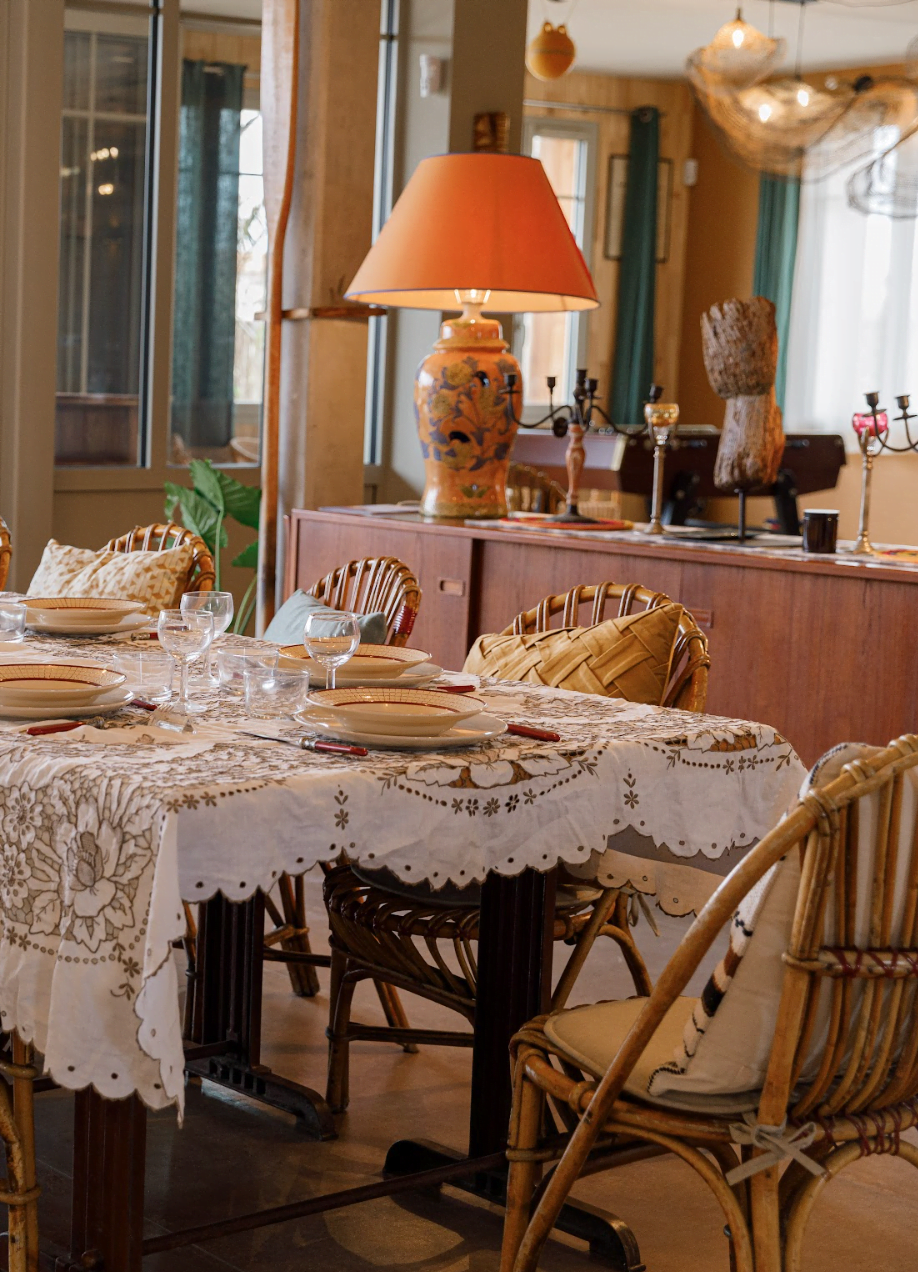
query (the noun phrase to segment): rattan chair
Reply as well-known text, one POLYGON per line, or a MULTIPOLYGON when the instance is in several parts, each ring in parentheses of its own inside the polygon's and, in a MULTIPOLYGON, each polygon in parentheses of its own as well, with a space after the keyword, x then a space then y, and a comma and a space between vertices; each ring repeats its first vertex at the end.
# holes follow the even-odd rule
MULTIPOLYGON (((579 585, 565 593, 546 597, 534 608, 519 614, 501 635, 523 635, 548 631, 552 626, 567 627, 595 625, 610 617, 620 617, 670 603, 671 598, 664 593, 652 591, 640 585, 605 582, 597 585, 579 585), (590 606, 588 614, 583 612, 585 606, 590 606)), ((710 660, 706 638, 687 609, 681 619, 674 649, 669 681, 661 705, 672 708, 700 712, 705 708, 710 660)))
MULTIPOLYGON (((308 594, 337 609, 346 609, 359 614, 383 612, 386 616, 389 646, 404 647, 413 628, 420 604, 421 590, 417 578, 405 563, 394 557, 356 559, 332 571, 309 589, 308 594)), ((286 962, 294 993, 308 997, 315 995, 319 988, 315 966, 330 966, 330 957, 311 952, 306 914, 303 878, 282 875, 277 884, 279 904, 270 894, 265 897, 266 908, 274 927, 266 936, 265 960, 286 962)), ((407 1021, 397 995, 387 985, 376 985, 385 1012, 393 1027, 406 1027, 407 1021)))
MULTIPOLYGON (((918 1123, 918 773, 918 736, 906 735, 884 749, 848 745, 824 756, 801 801, 731 872, 697 918, 644 1003, 611 1002, 534 1019, 513 1040, 514 1098, 509 1144, 510 1174, 501 1272, 531 1272, 562 1205, 579 1175, 616 1166, 616 1156, 668 1150, 693 1167, 712 1190, 725 1216, 735 1272, 802 1272, 802 1240, 813 1205, 830 1179, 862 1156, 889 1152, 918 1167, 918 1147, 900 1136, 918 1123), (741 1073, 759 1075, 750 1090, 737 1094, 739 1065, 751 1059, 736 1015, 716 1036, 712 1024, 730 999, 741 964, 723 960, 700 1001, 679 997, 727 922, 735 934, 748 915, 770 929, 744 987, 757 1035, 755 1064, 741 1073), (684 1055, 697 1057, 707 1043, 707 1065, 728 1061, 703 1094, 673 1094, 672 1074, 687 1075, 692 1063, 675 1064, 672 1037, 684 1018, 694 1031, 684 1055), (775 895, 768 925, 755 886, 780 861, 770 883, 775 895), (594 1057, 604 1050, 605 1063, 592 1062, 584 1039, 584 1012, 593 1013, 589 1034, 594 1057), (579 1011, 581 1046, 574 1057, 572 1022, 579 1011), (768 1010, 760 1004, 764 985, 769 986, 768 1010)), ((749 959, 757 932, 744 935, 749 959)))
MULTIPOLYGON (((342 864, 326 878, 325 895, 331 930, 332 954, 327 1102, 335 1110, 344 1110, 348 1099, 350 1042, 361 1039, 471 1046, 472 1033, 439 1030, 387 1029, 351 1020, 352 995, 358 981, 369 978, 427 997, 462 1014, 473 1025, 477 972, 473 943, 477 940, 479 911, 476 892, 448 900, 428 890, 412 890, 342 864), (456 964, 450 968, 437 947, 439 943, 451 944, 456 964)), ((628 896, 615 889, 600 889, 569 878, 559 886, 553 937, 574 946, 555 989, 553 1006, 564 1005, 596 939, 602 935, 617 942, 639 994, 650 992, 650 979, 631 932, 628 896)), ((635 606, 654 608, 670 598, 635 585, 604 584, 577 588, 564 596, 549 597, 533 610, 517 616, 507 633, 546 630, 557 613, 576 626, 581 603, 592 602, 591 622, 601 621, 606 603, 618 600, 620 613, 629 614, 635 606)), ((681 619, 664 704, 701 712, 704 706, 709 662, 706 639, 688 614, 681 619)))
POLYGON ((0 591, 5 589, 8 576, 12 553, 10 532, 6 521, 0 515, 0 591))
POLYGON ((509 466, 507 482, 507 494, 508 510, 538 513, 555 513, 566 506, 566 493, 563 487, 547 474, 537 468, 524 464, 516 463, 509 466))
POLYGON ((106 550, 122 552, 166 550, 190 542, 193 548, 192 564, 182 592, 213 590, 216 576, 213 556, 202 538, 186 528, 171 522, 167 524, 154 524, 144 527, 135 527, 132 531, 110 540, 105 546, 106 550))

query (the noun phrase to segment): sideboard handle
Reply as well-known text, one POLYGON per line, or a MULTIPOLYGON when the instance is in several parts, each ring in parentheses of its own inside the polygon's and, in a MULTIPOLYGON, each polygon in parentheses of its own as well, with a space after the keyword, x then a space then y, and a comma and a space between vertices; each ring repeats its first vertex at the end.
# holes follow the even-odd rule
POLYGON ((443 594, 460 597, 466 596, 466 580, 450 578, 438 578, 438 591, 443 594))

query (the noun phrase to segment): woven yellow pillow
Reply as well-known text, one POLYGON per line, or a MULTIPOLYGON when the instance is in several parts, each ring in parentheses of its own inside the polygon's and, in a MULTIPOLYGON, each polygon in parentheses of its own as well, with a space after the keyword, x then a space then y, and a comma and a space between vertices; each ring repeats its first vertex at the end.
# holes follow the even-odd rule
POLYGON ((191 543, 159 551, 138 551, 127 553, 103 549, 96 551, 61 544, 52 539, 46 546, 40 564, 28 587, 28 596, 109 596, 142 602, 148 615, 157 618, 161 609, 178 607, 193 563, 193 547, 191 543))
POLYGON ((546 685, 652 705, 661 705, 666 689, 683 606, 670 602, 656 608, 587 627, 557 629, 530 635, 480 635, 463 665, 466 672, 546 685))

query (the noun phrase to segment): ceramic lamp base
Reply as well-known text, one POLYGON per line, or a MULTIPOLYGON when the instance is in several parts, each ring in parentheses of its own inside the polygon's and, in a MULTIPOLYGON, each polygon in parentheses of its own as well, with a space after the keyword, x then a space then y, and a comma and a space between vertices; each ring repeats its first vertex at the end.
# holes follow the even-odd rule
POLYGON ((498 518, 507 514, 506 484, 512 448, 517 429, 512 415, 519 416, 522 395, 520 369, 502 336, 499 322, 481 318, 479 310, 467 306, 462 316, 442 323, 440 339, 418 369, 415 387, 415 402, 420 444, 424 458, 426 483, 419 510, 425 516, 443 519, 498 518), (511 395, 506 383, 509 373, 518 376, 513 393, 513 412, 507 410, 511 395))

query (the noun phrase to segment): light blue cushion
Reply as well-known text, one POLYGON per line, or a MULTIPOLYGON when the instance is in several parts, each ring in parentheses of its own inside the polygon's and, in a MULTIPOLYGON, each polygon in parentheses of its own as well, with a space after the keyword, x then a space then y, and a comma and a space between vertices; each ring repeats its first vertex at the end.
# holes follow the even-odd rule
MULTIPOLYGON (((282 605, 269 624, 264 634, 265 639, 283 645, 302 643, 306 619, 310 613, 326 607, 324 603, 298 589, 282 605)), ((385 615, 381 612, 358 617, 362 643, 373 644, 386 644, 387 628, 385 615)))

